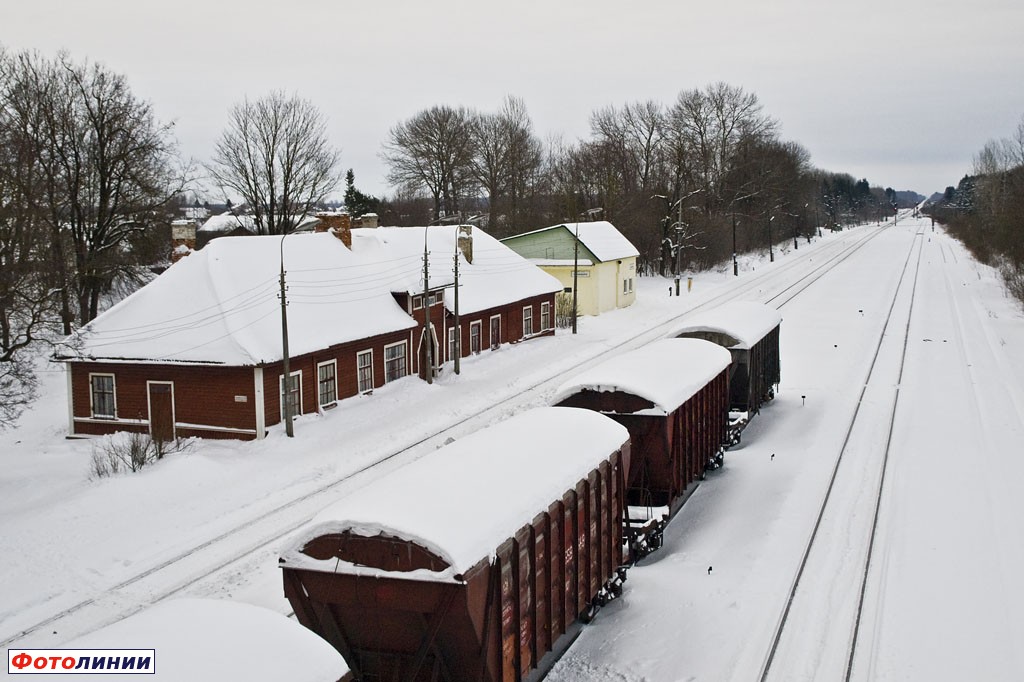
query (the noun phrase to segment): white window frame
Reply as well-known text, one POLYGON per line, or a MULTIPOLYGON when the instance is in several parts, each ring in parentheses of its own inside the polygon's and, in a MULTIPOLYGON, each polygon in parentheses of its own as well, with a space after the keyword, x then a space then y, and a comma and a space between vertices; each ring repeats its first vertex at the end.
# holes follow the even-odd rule
POLYGON ((454 360, 460 350, 461 343, 456 343, 456 339, 461 340, 461 324, 458 327, 454 326, 448 327, 447 340, 447 360, 454 360))
POLYGON ((412 298, 412 310, 419 310, 423 308, 423 295, 414 295, 412 298))
POLYGON ((116 375, 112 373, 89 373, 90 416, 93 418, 104 419, 117 419, 117 402, 116 375), (94 377, 109 377, 111 380, 111 390, 113 406, 113 414, 96 414, 94 395, 95 391, 93 381, 94 377))
POLYGON ((384 354, 385 384, 396 380, 408 375, 408 342, 403 340, 399 342, 388 344, 384 346, 384 354), (394 378, 389 378, 388 365, 388 350, 399 346, 403 347, 404 353, 402 359, 402 375, 394 378))
POLYGON ((532 305, 523 307, 523 339, 534 334, 532 309, 532 305))
MULTIPOLYGON (((292 418, 303 414, 302 387, 302 369, 290 372, 292 377, 298 376, 297 388, 298 392, 297 411, 292 414, 292 418)), ((279 394, 280 404, 279 408, 281 421, 285 420, 285 400, 287 400, 285 393, 285 388, 284 375, 283 372, 279 375, 279 394)))
POLYGON ((373 348, 356 352, 356 367, 357 389, 358 393, 363 394, 371 392, 374 388, 375 378, 374 380, 373 348), (368 354, 370 359, 368 368, 369 370, 369 386, 365 387, 362 382, 360 362, 360 357, 368 354))
POLYGON ((635 278, 631 277, 628 279, 629 285, 629 292, 627 293, 633 293, 634 287, 634 279, 635 278))
POLYGON ((470 354, 479 354, 482 350, 482 320, 478 320, 470 323, 470 354), (473 348, 473 334, 474 326, 477 330, 476 339, 476 349, 473 348))
POLYGON ((501 321, 501 314, 489 316, 489 340, 490 344, 489 347, 491 350, 495 350, 500 347, 501 321), (496 318, 498 322, 498 328, 497 339, 494 338, 494 325, 493 323, 496 318))
POLYGON ((627 279, 623 279, 623 295, 628 294, 628 277, 627 279))
POLYGON ((551 304, 548 302, 541 302, 541 332, 551 329, 551 304))
POLYGON ((317 363, 317 400, 319 409, 322 411, 334 406, 338 403, 339 389, 337 363, 336 359, 326 361, 317 363), (334 370, 334 396, 333 400, 327 402, 323 402, 323 398, 321 386, 323 382, 320 372, 322 368, 333 364, 334 370))

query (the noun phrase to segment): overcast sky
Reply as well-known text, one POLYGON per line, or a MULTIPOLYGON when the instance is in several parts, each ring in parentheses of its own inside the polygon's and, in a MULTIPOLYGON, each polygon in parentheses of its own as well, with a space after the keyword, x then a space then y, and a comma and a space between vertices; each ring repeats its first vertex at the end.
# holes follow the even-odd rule
POLYGON ((426 107, 440 103, 496 110, 507 93, 524 98, 541 138, 558 133, 569 141, 588 135, 590 113, 601 106, 650 99, 670 104, 681 90, 699 88, 720 80, 756 93, 768 113, 780 121, 783 137, 806 146, 816 166, 868 178, 871 184, 930 193, 955 183, 971 169, 973 155, 990 139, 1009 136, 1024 114, 1024 2, 1020 0, 866 0, 838 3, 821 0, 736 0, 631 2, 535 0, 457 2, 453 0, 284 0, 179 0, 171 4, 137 0, 0 0, 0 43, 10 49, 35 48, 50 56, 63 47, 79 60, 89 57, 125 74, 136 94, 152 102, 159 118, 174 121, 183 154, 205 162, 232 104, 280 88, 313 101, 329 119, 329 132, 361 189, 378 195, 389 191, 378 153, 390 127, 426 107))

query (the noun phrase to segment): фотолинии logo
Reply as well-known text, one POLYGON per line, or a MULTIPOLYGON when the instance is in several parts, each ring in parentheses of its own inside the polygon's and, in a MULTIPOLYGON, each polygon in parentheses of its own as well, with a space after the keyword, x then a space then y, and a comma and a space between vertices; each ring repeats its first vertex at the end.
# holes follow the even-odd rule
POLYGON ((106 674, 155 674, 155 649, 8 649, 8 674, 88 674, 100 671, 106 674))

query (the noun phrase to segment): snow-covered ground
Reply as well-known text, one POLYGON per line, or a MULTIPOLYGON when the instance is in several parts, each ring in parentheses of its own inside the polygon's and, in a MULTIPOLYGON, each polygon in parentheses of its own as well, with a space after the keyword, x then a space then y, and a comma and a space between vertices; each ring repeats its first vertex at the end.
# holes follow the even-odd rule
MULTIPOLYGON (((553 680, 746 680, 758 678, 862 389, 908 254, 922 253, 879 522, 854 668, 854 679, 1024 679, 1024 662, 1013 645, 1024 640, 1024 502, 1016 489, 1024 480, 1024 380, 1024 317, 1003 292, 996 273, 974 262, 957 243, 918 220, 900 219, 783 307, 781 395, 754 420, 722 468, 707 478, 668 528, 665 547, 631 571, 624 597, 603 610, 552 673, 553 680)), ((710 302, 739 298, 766 300, 821 265, 826 257, 880 230, 872 225, 825 236, 769 262, 746 258, 736 279, 729 267, 695 276, 692 292, 668 297, 669 281, 641 277, 637 303, 632 308, 582 320, 578 336, 562 333, 465 360, 460 377, 449 372, 431 387, 412 377, 347 401, 324 416, 300 417, 293 440, 277 429, 262 443, 200 442, 141 473, 90 481, 91 441, 66 441, 65 377, 58 366, 45 373, 43 397, 14 430, 0 434, 0 636, 5 646, 56 646, 168 596, 216 596, 287 611, 275 558, 286 537, 329 503, 443 443, 547 400, 560 383, 589 362, 665 335, 681 314, 710 302)), ((873 510, 868 499, 878 482, 889 422, 852 436, 833 493, 850 509, 824 517, 818 543, 834 550, 810 561, 819 579, 802 581, 792 609, 793 630, 783 635, 770 679, 832 679, 841 675, 856 590, 832 589, 842 563, 862 563, 873 510)), ((884 414, 893 401, 910 298, 908 290, 896 304, 862 415, 884 414)))

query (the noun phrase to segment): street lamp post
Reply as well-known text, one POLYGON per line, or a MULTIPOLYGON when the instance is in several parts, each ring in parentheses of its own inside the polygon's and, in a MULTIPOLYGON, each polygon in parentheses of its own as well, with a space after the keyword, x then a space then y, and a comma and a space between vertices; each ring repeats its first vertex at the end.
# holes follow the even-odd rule
POLYGON ((733 207, 732 216, 732 256, 734 276, 738 276, 737 246, 736 239, 736 220, 735 207, 733 207))
POLYGON ((774 262, 773 242, 771 229, 772 227, 772 223, 776 217, 773 215, 769 218, 768 225, 768 238, 769 244, 770 262, 774 262))

